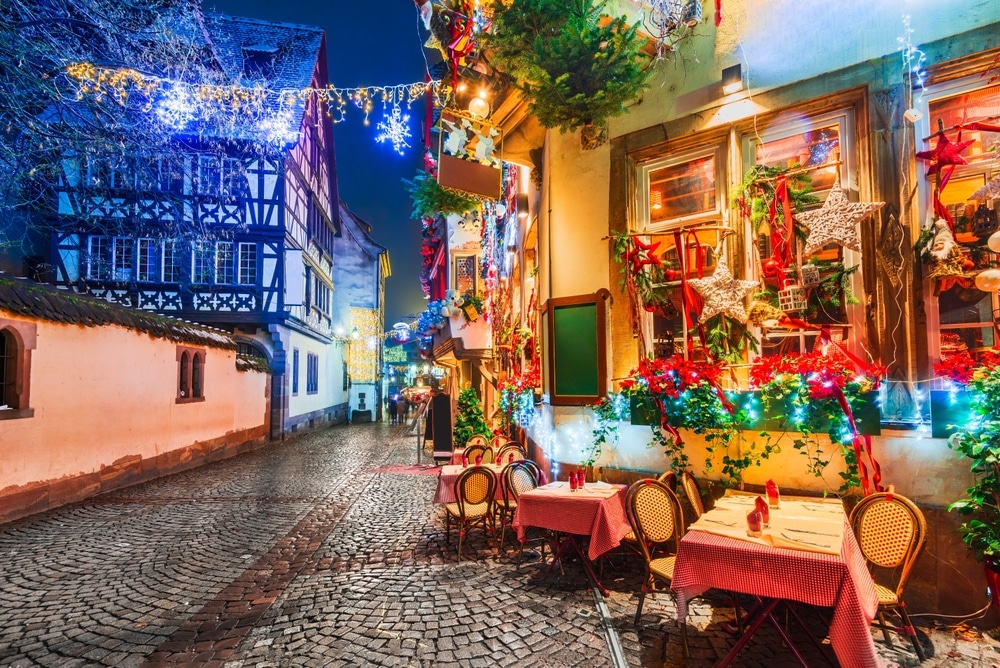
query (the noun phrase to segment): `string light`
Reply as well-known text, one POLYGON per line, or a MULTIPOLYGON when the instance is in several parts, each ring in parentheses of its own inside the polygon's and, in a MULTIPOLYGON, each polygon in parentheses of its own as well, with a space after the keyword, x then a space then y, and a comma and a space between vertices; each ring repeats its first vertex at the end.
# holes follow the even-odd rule
POLYGON ((259 85, 253 86, 210 84, 192 84, 147 74, 132 69, 100 67, 88 62, 68 65, 65 72, 77 83, 76 97, 92 96, 99 102, 110 99, 122 105, 132 103, 145 112, 152 111, 159 122, 175 131, 219 131, 231 128, 253 127, 263 140, 280 145, 297 142, 299 130, 291 127, 295 109, 305 105, 308 100, 326 104, 328 117, 335 123, 346 120, 349 103, 362 112, 366 126, 377 99, 382 101, 386 117, 377 126, 380 131, 377 141, 391 141, 395 150, 401 153, 411 135, 402 106, 409 106, 430 93, 436 106, 444 106, 452 93, 451 87, 439 80, 382 86, 305 88, 272 90, 259 85))

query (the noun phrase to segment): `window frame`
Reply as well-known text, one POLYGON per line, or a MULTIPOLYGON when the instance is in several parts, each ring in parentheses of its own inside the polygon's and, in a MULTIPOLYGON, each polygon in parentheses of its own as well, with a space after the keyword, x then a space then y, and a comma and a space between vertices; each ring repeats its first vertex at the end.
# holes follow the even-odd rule
POLYGON ((205 369, 207 358, 207 350, 203 348, 197 348, 189 346, 176 346, 177 376, 175 404, 199 403, 205 401, 205 369), (198 386, 195 385, 196 370, 200 373, 198 386))
POLYGON ((32 352, 37 346, 37 324, 7 319, 0 317, 0 331, 12 344, 12 354, 6 358, 8 366, 3 369, 10 385, 6 390, 7 396, 0 395, 0 405, 9 405, 12 398, 17 405, 0 411, 0 420, 21 419, 34 417, 34 410, 30 405, 31 373, 31 364, 32 352))
POLYGON ((313 395, 318 393, 319 381, 319 355, 311 352, 307 352, 307 374, 306 391, 307 395, 313 395))
POLYGON ((293 348, 292 361, 292 371, 291 386, 292 396, 297 396, 299 392, 300 355, 300 352, 298 348, 293 348))
POLYGON ((724 216, 726 197, 726 142, 684 150, 675 154, 667 153, 655 158, 637 164, 637 199, 635 203, 637 215, 636 228, 646 234, 662 233, 684 227, 693 226, 710 221, 721 221, 724 216), (716 193, 714 210, 692 214, 653 223, 651 217, 650 197, 651 189, 650 176, 655 171, 695 161, 707 157, 713 157, 715 162, 715 181, 716 193))

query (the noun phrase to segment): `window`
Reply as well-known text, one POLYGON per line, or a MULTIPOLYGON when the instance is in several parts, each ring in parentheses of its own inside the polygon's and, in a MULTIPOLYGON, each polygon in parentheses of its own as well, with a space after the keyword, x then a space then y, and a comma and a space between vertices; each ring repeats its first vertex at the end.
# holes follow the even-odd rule
POLYGON ((154 282, 158 280, 159 274, 158 248, 155 240, 148 238, 139 238, 137 242, 136 280, 140 282, 154 282))
POLYGON ((183 159, 179 158, 172 158, 162 157, 158 159, 158 188, 161 192, 179 195, 184 193, 184 166, 183 159))
POLYGON ((467 255, 454 257, 454 265, 452 277, 453 287, 461 294, 471 293, 478 294, 478 257, 474 255, 467 255))
POLYGON ((192 251, 192 274, 191 279, 194 284, 207 284, 212 282, 215 259, 215 243, 206 241, 198 241, 194 243, 192 251))
POLYGON ((257 245, 254 243, 241 242, 238 246, 239 250, 238 279, 238 283, 242 285, 256 285, 257 279, 257 245))
POLYGON ((121 158, 102 158, 92 157, 87 161, 88 171, 88 187, 96 189, 111 190, 121 190, 130 188, 131 184, 128 175, 130 171, 127 166, 125 160, 121 158))
POLYGON ((311 353, 307 353, 307 394, 316 394, 318 391, 319 365, 319 359, 318 355, 311 353))
POLYGON ((205 380, 204 371, 206 359, 206 350, 198 349, 178 345, 177 350, 178 372, 177 395, 174 403, 190 403, 204 401, 204 384, 205 380))
POLYGON ((166 283, 179 283, 181 279, 181 274, 180 259, 178 249, 178 242, 175 240, 166 240, 162 242, 162 280, 166 283))
POLYGON ((957 165, 943 188, 940 179, 951 169, 946 167, 937 175, 925 175, 930 162, 919 161, 921 197, 925 219, 933 209, 933 191, 938 185, 940 201, 953 220, 955 240, 967 267, 961 275, 943 276, 931 280, 937 284, 936 308, 929 308, 931 333, 937 330, 937 335, 931 335, 928 347, 931 358, 944 358, 951 354, 967 351, 973 354, 997 345, 995 322, 1000 315, 1000 300, 996 291, 983 291, 976 287, 974 273, 1000 265, 1000 254, 991 252, 986 243, 988 238, 1000 228, 1000 198, 990 197, 985 186, 996 178, 1000 165, 1000 156, 994 148, 1000 145, 1000 133, 977 130, 962 130, 957 126, 978 121, 994 126, 1000 113, 1000 84, 987 85, 982 77, 975 76, 968 79, 954 81, 928 90, 925 96, 928 112, 918 128, 918 150, 933 150, 939 138, 932 135, 940 123, 946 130, 945 136, 953 143, 972 141, 961 153, 969 164, 957 165))
POLYGON ((640 191, 639 212, 648 229, 663 229, 705 220, 720 220, 724 196, 718 192, 717 183, 721 183, 721 148, 710 148, 652 161, 641 166, 639 170, 640 191))
POLYGON ((197 174, 197 194, 202 195, 218 195, 221 190, 221 164, 218 158, 214 156, 199 156, 197 162, 198 171, 197 174))
POLYGON ((0 318, 0 420, 33 417, 33 409, 29 408, 30 372, 30 361, 31 351, 35 346, 37 330, 35 325, 21 321, 11 321, 0 318))
POLYGON ((105 236, 90 236, 88 239, 87 278, 97 280, 109 280, 111 276, 112 258, 112 247, 111 240, 105 236))
POLYGON ((219 284, 232 284, 234 281, 235 267, 232 242, 221 242, 216 242, 216 253, 215 282, 219 284))
POLYGON ((328 314, 330 310, 330 301, 331 289, 314 271, 313 273, 312 305, 323 314, 328 314))
POLYGON ((292 394, 297 395, 299 391, 299 350, 297 349, 293 349, 292 365, 292 394))
POLYGON ((114 280, 121 282, 131 281, 133 274, 134 240, 126 237, 114 237, 113 242, 114 268, 114 280))

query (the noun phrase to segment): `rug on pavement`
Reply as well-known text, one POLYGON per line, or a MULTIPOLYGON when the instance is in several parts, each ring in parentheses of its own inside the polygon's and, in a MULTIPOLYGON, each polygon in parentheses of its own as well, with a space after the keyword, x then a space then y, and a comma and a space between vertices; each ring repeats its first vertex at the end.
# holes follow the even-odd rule
POLYGON ((367 473, 381 473, 398 474, 421 475, 438 475, 441 467, 433 465, 387 465, 377 468, 368 470, 367 473))

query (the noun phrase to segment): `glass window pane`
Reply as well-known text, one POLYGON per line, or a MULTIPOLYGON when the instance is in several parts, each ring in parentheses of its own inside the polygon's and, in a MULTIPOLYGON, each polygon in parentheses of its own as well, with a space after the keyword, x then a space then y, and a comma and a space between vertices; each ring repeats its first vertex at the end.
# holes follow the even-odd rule
POLYGON ((716 208, 716 170, 715 159, 713 155, 658 169, 649 173, 650 191, 649 196, 650 222, 655 223, 677 218, 713 212, 716 208))
POLYGON ((811 172, 813 191, 822 191, 832 187, 837 178, 838 168, 836 164, 840 159, 840 124, 834 123, 822 127, 816 128, 781 139, 769 141, 758 145, 756 149, 756 164, 789 168, 798 166, 819 168, 811 172), (829 164, 824 168, 818 167, 829 164))

